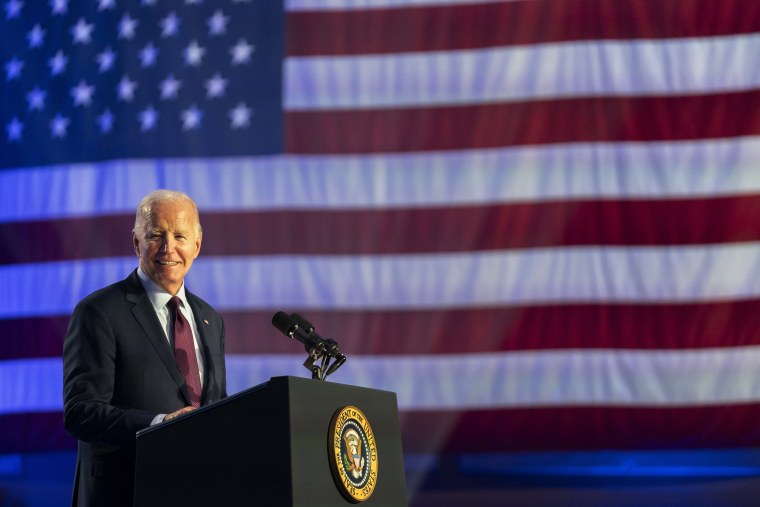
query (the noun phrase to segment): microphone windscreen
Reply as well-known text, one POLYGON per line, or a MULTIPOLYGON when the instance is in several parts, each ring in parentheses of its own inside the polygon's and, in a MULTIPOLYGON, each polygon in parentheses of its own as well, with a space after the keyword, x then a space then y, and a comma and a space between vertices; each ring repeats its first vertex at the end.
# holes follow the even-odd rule
POLYGON ((272 325, 286 335, 289 335, 293 328, 297 325, 295 320, 286 313, 282 311, 278 311, 272 318, 272 325))

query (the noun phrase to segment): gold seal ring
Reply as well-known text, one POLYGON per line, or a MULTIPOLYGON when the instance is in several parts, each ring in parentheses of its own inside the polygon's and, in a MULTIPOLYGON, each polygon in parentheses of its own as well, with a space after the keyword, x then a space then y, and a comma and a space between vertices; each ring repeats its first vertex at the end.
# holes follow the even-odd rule
POLYGON ((331 420, 328 447, 328 452, 332 474, 340 492, 348 500, 355 503, 367 500, 373 493, 377 483, 378 473, 378 458, 376 442, 372 429, 365 415, 357 408, 353 406, 345 406, 335 412, 331 420))

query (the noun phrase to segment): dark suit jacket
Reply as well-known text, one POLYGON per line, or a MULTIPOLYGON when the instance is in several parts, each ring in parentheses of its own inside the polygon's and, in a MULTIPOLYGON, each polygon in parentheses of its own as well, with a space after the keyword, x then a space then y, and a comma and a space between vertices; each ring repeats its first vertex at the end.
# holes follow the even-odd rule
MULTIPOLYGON (((190 404, 184 379, 175 361, 171 347, 135 270, 128 278, 91 294, 78 304, 71 317, 63 348, 64 380, 64 418, 66 430, 79 440, 73 506, 132 506, 136 432, 149 426, 156 415, 175 411, 190 404)), ((202 405, 206 405, 226 396, 226 378, 224 354, 224 323, 220 316, 209 304, 185 290, 195 318, 205 365, 202 405)))

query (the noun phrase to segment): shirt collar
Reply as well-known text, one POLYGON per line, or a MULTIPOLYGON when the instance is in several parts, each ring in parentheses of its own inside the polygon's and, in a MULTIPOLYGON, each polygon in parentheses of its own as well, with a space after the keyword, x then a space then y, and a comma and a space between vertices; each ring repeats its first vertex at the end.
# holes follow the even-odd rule
MULTIPOLYGON (((172 297, 165 289, 157 284, 152 280, 138 266, 137 273, 139 278, 148 296, 155 311, 163 310, 172 297)), ((188 302, 186 298, 185 286, 183 281, 182 285, 176 295, 181 301, 184 308, 189 308, 188 302)))

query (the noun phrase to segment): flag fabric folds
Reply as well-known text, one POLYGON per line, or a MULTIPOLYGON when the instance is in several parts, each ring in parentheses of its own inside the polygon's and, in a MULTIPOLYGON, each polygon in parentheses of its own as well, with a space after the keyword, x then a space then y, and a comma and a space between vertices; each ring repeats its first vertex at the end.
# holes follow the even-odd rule
POLYGON ((0 287, 0 435, 0 453, 72 448, 61 424, 61 346, 69 313, 80 297, 126 276, 137 264, 129 243, 136 202, 151 189, 166 187, 186 191, 199 202, 204 230, 202 252, 186 283, 222 312, 227 326, 228 382, 233 393, 281 374, 307 375, 299 345, 282 338, 268 323, 276 310, 302 313, 349 358, 333 380, 397 392, 406 452, 425 454, 561 450, 726 448, 760 445, 760 226, 760 76, 755 56, 760 48, 760 4, 745 0, 521 0, 483 3, 452 0, 315 0, 158 3, 89 2, 84 8, 64 0, 44 4, 9 0, 0 18, 0 101, 0 287))

